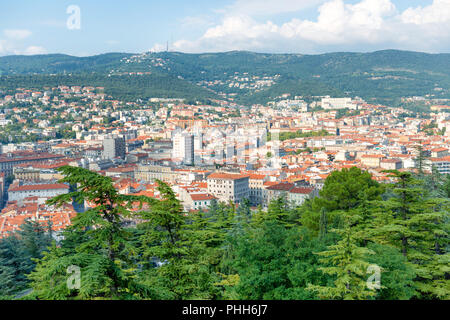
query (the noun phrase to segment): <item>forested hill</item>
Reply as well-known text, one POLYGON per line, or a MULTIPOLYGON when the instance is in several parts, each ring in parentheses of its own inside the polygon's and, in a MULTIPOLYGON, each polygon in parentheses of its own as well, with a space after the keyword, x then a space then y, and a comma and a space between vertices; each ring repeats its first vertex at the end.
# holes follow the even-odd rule
POLYGON ((42 74, 77 73, 94 72, 107 72, 116 66, 120 61, 123 58, 132 56, 132 54, 112 53, 105 54, 87 57, 77 57, 60 54, 39 55, 29 56, 10 56, 0 57, 0 75, 35 74, 35 73, 42 74))
MULTIPOLYGON (((236 51, 223 53, 187 54, 176 52, 146 53, 141 54, 111 53, 89 57, 75 57, 64 55, 14 56, 0 57, 0 76, 12 76, 38 74, 80 74, 95 73, 99 75, 121 75, 133 72, 148 72, 171 77, 224 94, 235 96, 238 101, 244 103, 264 103, 284 93, 304 96, 313 95, 360 96, 366 99, 374 98, 391 99, 406 96, 432 95, 444 98, 450 98, 450 54, 435 54, 390 50, 384 50, 371 53, 333 53, 317 55, 285 54, 268 54, 236 51)), ((185 93, 192 97, 192 92, 185 93)), ((200 90, 199 94, 208 92, 200 90)))

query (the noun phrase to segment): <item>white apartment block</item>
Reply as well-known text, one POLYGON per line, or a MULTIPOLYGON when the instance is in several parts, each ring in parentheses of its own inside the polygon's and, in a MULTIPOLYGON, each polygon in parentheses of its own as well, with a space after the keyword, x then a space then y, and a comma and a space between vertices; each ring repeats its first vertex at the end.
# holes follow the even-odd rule
POLYGON ((213 173, 208 176, 207 181, 207 187, 208 193, 215 196, 219 201, 228 203, 230 201, 234 203, 240 203, 244 199, 250 199, 249 176, 239 174, 217 173, 213 173))
POLYGON ((52 198, 59 195, 64 194, 69 192, 69 186, 65 184, 56 183, 54 184, 42 184, 20 185, 11 185, 8 191, 8 201, 20 201, 26 198, 31 197, 48 198, 52 198))
POLYGON ((322 100, 321 104, 323 109, 357 109, 357 105, 353 103, 351 98, 322 98, 322 100))
POLYGON ((194 164, 194 136, 187 134, 181 134, 179 133, 174 136, 173 141, 173 158, 180 161, 185 164, 194 164))

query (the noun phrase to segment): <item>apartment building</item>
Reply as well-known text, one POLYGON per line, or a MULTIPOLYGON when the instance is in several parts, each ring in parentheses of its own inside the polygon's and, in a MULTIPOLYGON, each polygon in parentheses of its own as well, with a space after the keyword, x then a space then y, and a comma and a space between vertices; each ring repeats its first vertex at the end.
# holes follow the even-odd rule
POLYGON ((178 160, 185 164, 192 165, 194 162, 194 136, 187 134, 175 134, 173 141, 173 158, 178 160))
POLYGON ((56 183, 52 184, 45 183, 47 184, 27 184, 23 185, 19 184, 14 184, 9 187, 8 192, 8 201, 19 201, 29 197, 52 198, 59 195, 64 194, 69 192, 69 186, 65 184, 56 183))
POLYGON ((438 171, 439 173, 444 174, 450 174, 450 156, 445 156, 447 157, 437 158, 432 158, 426 161, 425 162, 427 167, 431 167, 431 166, 435 167, 438 171))
POLYGON ((323 98, 321 102, 322 106, 322 108, 327 109, 356 109, 357 105, 353 103, 351 98, 323 98))
POLYGON ((249 176, 250 199, 250 201, 252 206, 264 205, 264 202, 266 190, 264 186, 264 182, 266 181, 266 175, 261 175, 253 174, 249 176))
POLYGON ((119 158, 124 159, 126 154, 126 143, 124 138, 116 135, 114 136, 109 136, 103 140, 103 157, 106 159, 110 159, 119 158))
POLYGON ((13 174, 13 169, 15 165, 27 163, 34 163, 38 162, 40 163, 44 163, 50 160, 55 160, 60 159, 65 157, 62 155, 58 155, 47 153, 39 153, 23 151, 17 151, 19 152, 14 152, 0 155, 0 172, 4 172, 6 177, 7 177, 13 174))
POLYGON ((284 182, 267 187, 267 192, 268 196, 267 199, 268 203, 281 197, 285 198, 288 201, 293 205, 296 206, 302 205, 306 199, 311 199, 318 196, 318 190, 313 187, 300 182, 301 183, 293 183, 284 182))
POLYGON ((385 156, 377 154, 365 154, 367 155, 362 155, 361 160, 361 164, 367 167, 372 168, 379 168, 382 160, 386 157, 385 156))
POLYGON ((228 203, 230 201, 234 203, 240 203, 244 199, 250 199, 249 176, 247 175, 224 173, 211 173, 207 178, 207 187, 208 193, 215 196, 219 201, 228 203))
POLYGON ((402 168, 402 161, 398 159, 384 159, 380 161, 380 166, 382 169, 389 170, 398 170, 402 168))

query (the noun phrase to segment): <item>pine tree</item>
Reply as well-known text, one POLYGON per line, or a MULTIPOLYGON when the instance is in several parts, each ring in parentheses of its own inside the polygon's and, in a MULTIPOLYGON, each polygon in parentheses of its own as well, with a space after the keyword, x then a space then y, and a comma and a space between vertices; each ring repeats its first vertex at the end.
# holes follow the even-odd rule
POLYGON ((52 240, 47 227, 35 221, 25 220, 19 230, 0 240, 0 269, 2 273, 0 277, 0 296, 5 294, 14 295, 23 290, 28 289, 29 283, 26 275, 34 269, 35 265, 34 259, 39 259, 50 244, 52 240))
POLYGON ((450 270, 450 255, 448 251, 448 209, 449 203, 447 199, 427 198, 427 191, 422 188, 421 183, 408 172, 388 171, 396 183, 391 186, 394 196, 386 201, 379 203, 379 208, 375 212, 374 228, 371 232, 375 241, 379 243, 391 245, 399 249, 403 255, 413 267, 417 273, 416 286, 422 298, 450 298, 450 282, 446 278, 450 270))
POLYGON ((274 199, 269 203, 266 217, 265 219, 269 221, 271 220, 275 220, 280 222, 284 224, 290 224, 288 223, 289 217, 289 210, 288 203, 286 197, 282 196, 279 197, 275 199, 274 199))
POLYGON ((419 175, 423 176, 422 175, 424 174, 425 162, 427 158, 424 150, 423 147, 422 143, 420 143, 420 144, 416 146, 417 153, 417 157, 414 159, 415 163, 415 166, 418 171, 419 175))
POLYGON ((0 249, 0 300, 5 299, 11 298, 11 297, 16 291, 15 275, 15 271, 10 265, 9 267, 7 262, 5 257, 4 257, 6 249, 0 249))
POLYGON ((143 246, 143 257, 148 261, 144 266, 146 270, 140 279, 146 285, 154 288, 159 299, 212 299, 218 295, 219 289, 213 284, 218 280, 214 268, 220 257, 216 252, 218 244, 221 244, 221 237, 217 233, 215 229, 210 227, 208 218, 204 217, 202 213, 185 214, 183 208, 172 189, 162 181, 157 181, 162 200, 152 206, 150 211, 141 212, 141 216, 144 222, 137 227, 145 231, 141 238, 143 246))
POLYGON ((352 217, 348 215, 346 218, 345 228, 334 231, 340 235, 342 239, 335 244, 328 247, 328 250, 318 253, 322 258, 319 260, 324 264, 330 265, 319 268, 326 274, 337 277, 332 286, 309 285, 308 289, 317 293, 318 297, 322 299, 362 300, 372 298, 376 296, 376 292, 367 287, 367 271, 370 264, 368 262, 368 255, 375 253, 373 251, 359 245, 361 239, 355 237, 354 226, 352 217))
POLYGON ((303 212, 300 219, 301 225, 307 226, 310 230, 319 233, 321 212, 322 208, 326 208, 328 224, 333 225, 339 223, 341 213, 356 209, 368 201, 381 200, 381 196, 384 192, 384 186, 373 180, 371 174, 353 166, 352 168, 339 171, 334 171, 326 180, 323 188, 320 192, 320 197, 314 198, 311 202, 306 202, 303 206, 303 212))
POLYGON ((123 195, 119 194, 114 187, 112 179, 82 168, 65 166, 58 170, 65 176, 60 182, 76 186, 76 190, 67 194, 60 195, 48 201, 48 204, 58 206, 75 201, 79 203, 88 202, 92 207, 86 211, 77 215, 63 234, 64 239, 59 247, 53 245, 38 262, 36 270, 29 275, 34 291, 33 295, 40 299, 82 299, 103 298, 112 299, 146 297, 151 294, 151 289, 141 286, 134 280, 138 269, 132 258, 136 255, 136 249, 130 245, 129 238, 131 234, 124 228, 123 220, 132 217, 131 207, 137 203, 141 206, 145 204, 152 205, 157 201, 148 197, 123 195), (80 288, 71 288, 67 287, 68 269, 71 265, 80 268, 81 284, 80 288))
POLYGON ((323 239, 326 237, 328 230, 328 225, 326 209, 322 207, 321 211, 319 225, 319 239, 323 239))

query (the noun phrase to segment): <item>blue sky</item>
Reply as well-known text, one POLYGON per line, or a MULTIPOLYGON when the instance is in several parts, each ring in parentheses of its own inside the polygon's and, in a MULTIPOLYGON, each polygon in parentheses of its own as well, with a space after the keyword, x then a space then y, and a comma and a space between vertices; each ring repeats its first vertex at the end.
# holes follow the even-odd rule
POLYGON ((317 53, 335 51, 357 51, 364 52, 390 48, 431 52, 450 52, 450 0, 232 0, 196 0, 186 1, 176 0, 156 1, 130 0, 126 1, 86 0, 34 0, 0 1, 0 55, 20 54, 61 53, 83 56, 109 52, 127 52, 138 53, 150 50, 163 50, 169 40, 171 50, 187 52, 211 52, 235 50, 250 50, 260 52, 317 53), (69 5, 76 5, 80 10, 80 29, 71 30, 67 26, 67 21, 71 15, 66 12, 69 5))

